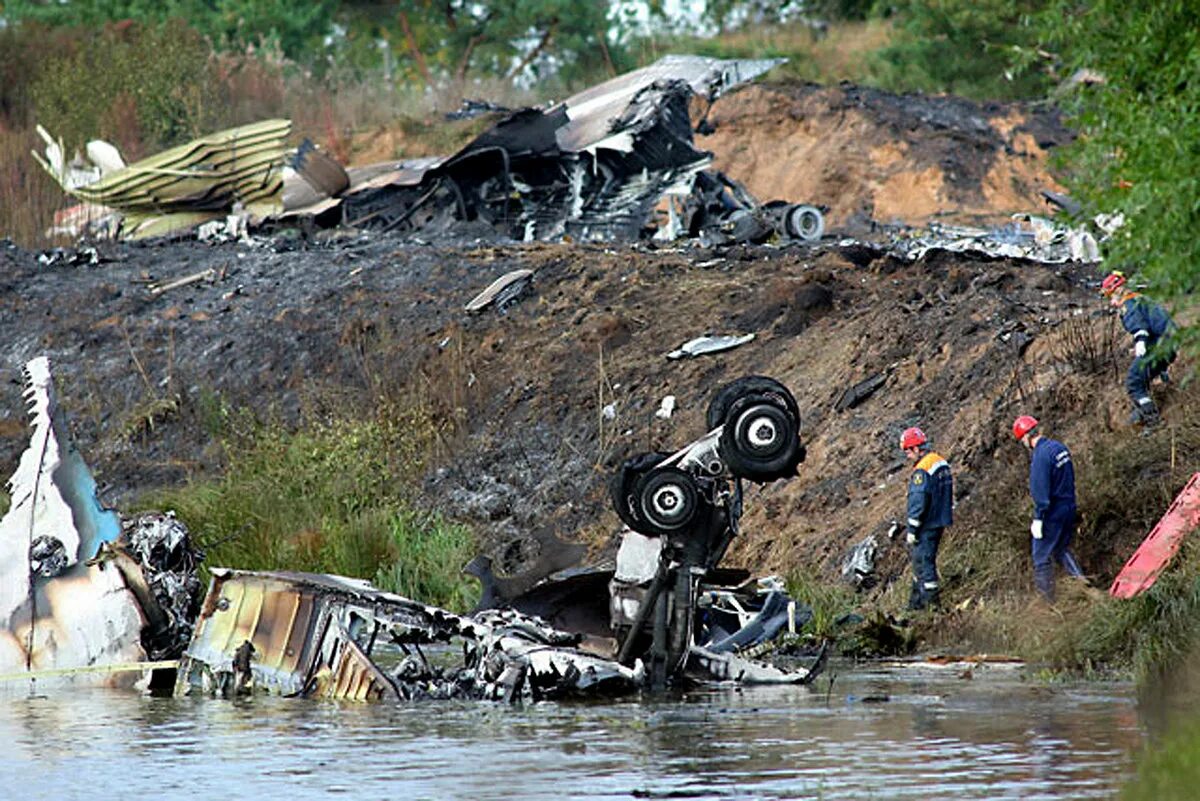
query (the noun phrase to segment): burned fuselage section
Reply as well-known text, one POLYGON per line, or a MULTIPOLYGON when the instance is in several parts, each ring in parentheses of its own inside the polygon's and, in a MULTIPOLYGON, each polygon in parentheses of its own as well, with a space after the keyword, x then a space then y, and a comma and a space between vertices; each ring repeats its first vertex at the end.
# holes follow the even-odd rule
POLYGON ((90 471, 70 441, 55 395, 48 359, 32 359, 25 367, 26 398, 30 406, 32 439, 8 485, 13 502, 0 523, 0 674, 28 675, 33 679, 124 685, 141 680, 154 660, 169 660, 179 655, 190 636, 198 583, 195 575, 199 556, 191 548, 185 527, 169 515, 146 514, 124 524, 115 512, 101 507, 90 471))
POLYGON ((228 695, 263 691, 293 696, 362 700, 479 699, 512 701, 631 691, 641 684, 642 667, 626 667, 576 648, 581 636, 555 630, 539 620, 513 611, 494 610, 467 617, 376 589, 363 581, 328 575, 214 570, 212 583, 178 675, 177 694, 195 692, 228 695))
MULTIPOLYGON (((410 232, 432 233, 473 221, 489 225, 507 237, 520 241, 559 239, 566 236, 579 240, 634 240, 646 233, 654 211, 665 197, 681 203, 698 191, 707 214, 692 219, 715 227, 725 222, 729 212, 752 213, 759 205, 744 192, 726 208, 713 206, 708 197, 716 176, 697 183, 697 177, 711 162, 711 154, 695 147, 689 105, 696 96, 711 101, 728 89, 762 74, 778 64, 779 60, 722 60, 691 56, 669 56, 647 67, 619 76, 545 109, 522 109, 506 117, 452 156, 411 177, 348 194, 343 201, 343 219, 349 223, 410 232)), ((685 232, 673 218, 664 228, 673 237, 685 232)))

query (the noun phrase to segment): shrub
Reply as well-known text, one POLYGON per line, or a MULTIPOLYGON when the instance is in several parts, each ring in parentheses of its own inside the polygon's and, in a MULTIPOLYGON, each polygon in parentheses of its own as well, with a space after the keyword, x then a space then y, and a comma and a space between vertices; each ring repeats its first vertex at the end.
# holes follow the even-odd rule
MULTIPOLYGON (((1195 304, 1195 291, 1200 283, 1200 240, 1194 234, 1200 219, 1200 156, 1200 81, 1196 80, 1200 47, 1200 29, 1194 24, 1195 4, 1189 0, 1126 3, 1106 0, 1082 5, 1069 0, 1054 0, 1039 21, 1044 44, 1059 54, 1064 78, 1082 67, 1103 76, 1103 80, 1062 99, 1082 135, 1061 154, 1070 190, 1086 202, 1092 212, 1122 212, 1127 219, 1124 228, 1105 245, 1110 262, 1143 268, 1149 280, 1187 305, 1195 304)), ((1188 337, 1194 345, 1198 340, 1194 329, 1188 337)))
POLYGON ((383 413, 364 419, 331 419, 311 421, 294 432, 276 423, 260 424, 243 412, 210 416, 209 424, 223 417, 228 428, 222 440, 228 466, 223 476, 153 493, 139 501, 139 506, 174 509, 207 553, 207 565, 259 570, 293 570, 338 574, 376 580, 383 587, 425 602, 464 610, 471 605, 473 585, 459 573, 472 554, 473 542, 470 532, 418 507, 411 488, 421 469, 432 430, 420 410, 406 413, 383 413))
POLYGON ((127 22, 109 25, 82 40, 77 51, 48 60, 30 91, 38 121, 63 140, 68 153, 94 138, 105 138, 120 148, 128 161, 204 133, 217 109, 208 42, 181 21, 151 27, 127 22))

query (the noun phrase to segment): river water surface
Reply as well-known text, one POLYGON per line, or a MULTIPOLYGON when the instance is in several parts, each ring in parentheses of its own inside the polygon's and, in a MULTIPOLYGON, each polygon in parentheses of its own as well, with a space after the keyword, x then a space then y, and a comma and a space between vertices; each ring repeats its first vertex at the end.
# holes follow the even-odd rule
POLYGON ((1110 798, 1132 770, 1132 756, 1144 738, 1130 684, 1048 684, 1024 680, 1017 669, 989 665, 970 671, 899 665, 850 668, 836 665, 813 686, 701 690, 679 695, 598 703, 544 703, 512 708, 487 703, 345 704, 265 697, 236 700, 159 698, 106 690, 30 692, 29 685, 0 687, 0 798, 67 801, 105 797, 165 799, 523 799, 736 798, 907 799, 1071 799, 1110 798))

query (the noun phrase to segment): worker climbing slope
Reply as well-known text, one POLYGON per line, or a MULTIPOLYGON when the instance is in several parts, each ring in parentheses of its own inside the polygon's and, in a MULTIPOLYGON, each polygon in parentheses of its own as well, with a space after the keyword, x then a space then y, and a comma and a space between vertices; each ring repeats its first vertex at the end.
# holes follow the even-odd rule
POLYGON ((1054 564, 1059 562, 1069 575, 1084 579, 1084 573, 1069 548, 1074 536, 1077 513, 1074 472, 1070 453, 1062 443, 1044 436, 1037 430, 1038 420, 1024 414, 1013 422, 1013 436, 1031 450, 1029 486, 1034 506, 1033 518, 1030 529, 1032 537, 1032 556, 1035 586, 1047 601, 1054 602, 1054 564))
POLYGON ((936 559, 941 537, 945 528, 952 523, 953 482, 949 462, 935 452, 929 451, 927 437, 920 428, 913 427, 903 431, 899 445, 909 460, 915 462, 908 484, 907 499, 907 538, 914 575, 908 609, 915 610, 938 606, 940 590, 936 559))
POLYGON ((1150 384, 1156 376, 1167 380, 1167 369, 1176 357, 1174 338, 1177 327, 1169 314, 1163 306, 1128 288, 1126 276, 1117 270, 1109 275, 1102 282, 1101 293, 1110 299, 1111 306, 1120 312, 1122 326, 1134 337, 1134 358, 1126 376, 1126 389, 1134 406, 1130 422, 1151 426, 1159 423, 1159 412, 1150 395, 1150 384))

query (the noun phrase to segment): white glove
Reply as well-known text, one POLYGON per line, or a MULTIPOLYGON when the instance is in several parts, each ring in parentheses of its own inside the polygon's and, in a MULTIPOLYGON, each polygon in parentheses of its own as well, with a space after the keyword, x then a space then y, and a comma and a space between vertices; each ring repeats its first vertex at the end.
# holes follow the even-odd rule
POLYGON ((917 535, 911 531, 906 534, 906 540, 907 544, 911 545, 915 545, 917 541, 917 535))
POLYGON ((1146 356, 1147 349, 1145 341, 1140 340, 1135 343, 1134 350, 1135 356, 1139 358, 1146 356))
POLYGON ((1033 539, 1038 540, 1042 539, 1043 535, 1043 521, 1036 519, 1032 521, 1030 529, 1033 539))

